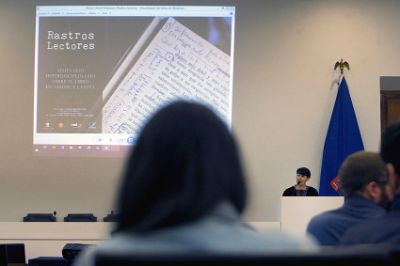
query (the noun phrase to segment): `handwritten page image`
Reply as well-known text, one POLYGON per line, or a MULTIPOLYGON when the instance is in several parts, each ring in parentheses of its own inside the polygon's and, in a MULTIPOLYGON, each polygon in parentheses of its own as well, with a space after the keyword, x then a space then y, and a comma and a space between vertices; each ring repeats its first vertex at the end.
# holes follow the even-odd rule
POLYGON ((173 18, 169 18, 163 26, 113 93, 103 108, 103 118, 102 123, 103 133, 120 134, 132 134, 139 129, 149 115, 166 102, 180 98, 202 102, 212 107, 225 121, 230 121, 231 93, 229 84, 230 80, 230 56, 220 50, 173 18))

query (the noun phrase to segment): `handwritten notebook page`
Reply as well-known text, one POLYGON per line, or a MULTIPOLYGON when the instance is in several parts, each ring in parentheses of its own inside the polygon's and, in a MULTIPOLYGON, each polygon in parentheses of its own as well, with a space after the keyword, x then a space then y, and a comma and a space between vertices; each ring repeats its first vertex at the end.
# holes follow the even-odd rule
POLYGON ((230 56, 220 50, 206 40, 190 30, 173 18, 169 18, 119 85, 103 108, 103 133, 122 134, 131 134, 137 131, 152 113, 167 102, 180 98, 190 100, 200 101, 210 106, 224 119, 230 122, 231 94, 229 85, 230 79, 230 56))

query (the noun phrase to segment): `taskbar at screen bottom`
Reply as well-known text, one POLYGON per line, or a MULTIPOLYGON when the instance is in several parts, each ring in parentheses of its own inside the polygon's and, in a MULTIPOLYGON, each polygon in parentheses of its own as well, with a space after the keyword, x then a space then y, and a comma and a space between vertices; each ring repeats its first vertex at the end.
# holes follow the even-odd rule
POLYGON ((122 145, 55 145, 51 144, 47 145, 43 144, 41 145, 33 145, 33 154, 40 156, 72 156, 95 157, 125 157, 130 151, 132 146, 122 145))

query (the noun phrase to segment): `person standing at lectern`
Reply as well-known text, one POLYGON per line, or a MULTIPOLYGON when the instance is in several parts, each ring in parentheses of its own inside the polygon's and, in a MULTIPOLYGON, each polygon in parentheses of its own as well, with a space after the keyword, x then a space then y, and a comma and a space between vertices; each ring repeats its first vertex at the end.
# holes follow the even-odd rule
POLYGON ((288 188, 284 191, 282 196, 319 196, 318 192, 314 187, 306 185, 311 176, 311 173, 309 169, 305 167, 301 167, 296 170, 296 185, 293 186, 288 188))

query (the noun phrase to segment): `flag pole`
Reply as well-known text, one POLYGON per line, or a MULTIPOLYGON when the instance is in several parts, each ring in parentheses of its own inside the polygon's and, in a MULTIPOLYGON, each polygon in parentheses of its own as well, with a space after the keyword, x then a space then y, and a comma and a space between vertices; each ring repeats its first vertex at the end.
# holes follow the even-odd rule
POLYGON ((339 78, 339 85, 336 97, 328 127, 323 150, 321 168, 319 192, 320 196, 336 196, 340 195, 340 179, 338 175, 338 171, 341 165, 347 156, 357 151, 364 150, 363 143, 355 112, 350 95, 346 80, 342 70, 345 68, 349 69, 348 63, 342 60, 335 63, 335 70, 338 66, 341 70, 339 78))

